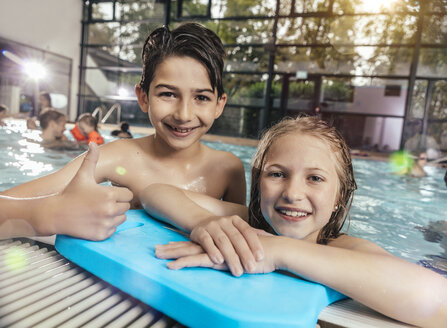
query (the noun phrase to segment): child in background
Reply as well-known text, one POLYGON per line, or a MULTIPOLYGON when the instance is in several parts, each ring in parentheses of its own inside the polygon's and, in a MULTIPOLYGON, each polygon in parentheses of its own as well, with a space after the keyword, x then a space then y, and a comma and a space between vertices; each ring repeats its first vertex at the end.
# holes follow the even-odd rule
POLYGON ((409 174, 413 177, 423 177, 427 176, 427 174, 424 169, 424 167, 427 163, 428 157, 427 159, 427 154, 426 152, 422 152, 418 155, 417 159, 411 168, 409 174))
POLYGON ((47 109, 43 114, 39 116, 40 124, 42 131, 41 137, 43 141, 49 143, 49 142, 67 140, 64 134, 66 122, 66 118, 65 114, 53 109, 47 109))
POLYGON ((0 105, 0 126, 4 126, 7 124, 2 120, 7 117, 8 109, 5 105, 0 105))
POLYGON ((56 110, 51 108, 47 108, 44 113, 39 116, 40 124, 42 131, 41 136, 42 140, 42 144, 45 148, 63 150, 79 150, 79 146, 76 143, 69 140, 67 138, 64 134, 66 122, 66 115, 56 110))
POLYGON ((96 118, 89 113, 84 113, 79 116, 75 125, 73 129, 70 131, 76 141, 83 143, 90 144, 88 143, 93 142, 99 145, 104 144, 104 140, 98 131, 96 118))
POLYGON ((39 95, 39 101, 38 108, 34 109, 34 107, 30 112, 30 116, 27 120, 27 128, 30 129, 38 129, 36 118, 43 114, 49 109, 53 109, 52 107, 52 103, 50 94, 48 92, 42 91, 39 95))
MULTIPOLYGON (((201 137, 210 129, 214 121, 221 115, 227 99, 222 82, 224 47, 215 33, 199 24, 186 23, 171 31, 166 27, 159 28, 150 34, 143 47, 143 72, 141 81, 135 88, 140 109, 147 114, 156 132, 152 135, 133 139, 122 139, 107 143, 99 147, 100 154, 94 173, 87 176, 92 184, 108 181, 127 188, 133 193, 132 207, 139 207, 139 193, 149 185, 157 183, 164 183, 205 194, 213 198, 220 199, 240 204, 245 204, 246 189, 244 168, 241 160, 231 153, 212 149, 200 142, 201 137)), ((108 221, 97 225, 94 230, 83 229, 74 221, 67 222, 63 233, 77 237, 100 240, 109 237, 118 225, 125 220, 125 215, 120 211, 114 211, 109 203, 114 202, 117 209, 124 209, 130 200, 112 190, 106 195, 94 192, 81 194, 72 205, 73 211, 78 207, 83 208, 83 198, 86 203, 104 203, 104 207, 97 216, 108 213, 115 226, 111 228, 108 221)), ((0 195, 19 198, 42 196, 61 193, 73 178, 85 157, 84 153, 59 170, 51 174, 4 191, 0 195)), ((61 215, 58 223, 50 220, 33 225, 36 235, 50 235, 59 232, 65 217, 61 215)), ((86 218, 80 218, 80 223, 86 218)))
POLYGON ((133 138, 129 128, 129 124, 126 122, 121 122, 119 126, 119 130, 113 130, 111 133, 111 135, 119 138, 133 138))
POLYGON ((167 218, 181 227, 191 213, 202 221, 190 232, 201 245, 190 242, 177 242, 156 246, 156 256, 160 258, 173 258, 178 260, 168 263, 170 269, 199 266, 220 269, 231 268, 232 274, 241 275, 243 269, 230 267, 242 263, 246 273, 266 273, 278 270, 285 270, 309 280, 324 284, 390 317, 409 323, 426 327, 444 327, 447 322, 447 280, 434 272, 396 257, 370 241, 350 236, 340 232, 349 212, 356 186, 349 150, 341 135, 315 116, 284 120, 267 131, 260 141, 253 162, 250 206, 243 215, 253 227, 267 231, 272 235, 256 234, 255 229, 249 236, 247 224, 238 215, 216 218, 228 205, 218 200, 206 199, 204 195, 198 197, 187 191, 176 190, 171 186, 151 186, 141 196, 146 209, 158 217, 167 218), (229 260, 230 253, 221 246, 224 239, 231 240, 232 252, 241 262, 229 260), (254 241, 246 236, 259 238, 264 253, 257 254, 261 249, 252 246, 254 241), (172 206, 172 194, 176 194, 175 202, 176 206, 172 206), (245 254, 254 252, 255 256, 245 254))

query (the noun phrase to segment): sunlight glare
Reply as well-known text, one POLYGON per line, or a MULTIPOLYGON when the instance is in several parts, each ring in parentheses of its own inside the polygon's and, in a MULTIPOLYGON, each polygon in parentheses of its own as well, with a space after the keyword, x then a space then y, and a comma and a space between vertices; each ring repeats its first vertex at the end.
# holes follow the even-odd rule
POLYGON ((367 12, 377 12, 381 10, 379 9, 390 9, 397 0, 362 0, 362 9, 366 11, 367 12))

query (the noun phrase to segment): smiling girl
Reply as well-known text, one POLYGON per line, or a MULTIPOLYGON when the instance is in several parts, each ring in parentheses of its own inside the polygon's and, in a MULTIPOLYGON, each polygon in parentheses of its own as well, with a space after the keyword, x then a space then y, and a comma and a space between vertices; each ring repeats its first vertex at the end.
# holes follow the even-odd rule
POLYGON ((372 242, 341 233, 341 229, 349 211, 356 185, 349 150, 341 135, 333 128, 314 116, 283 120, 268 131, 261 140, 253 160, 251 195, 248 213, 239 209, 240 216, 234 215, 234 205, 164 186, 158 186, 157 203, 149 192, 144 202, 145 207, 151 214, 164 218, 169 217, 171 222, 182 228, 190 213, 202 221, 192 230, 191 238, 198 243, 180 242, 157 246, 156 255, 161 258, 177 259, 167 264, 170 269, 198 266, 220 269, 230 269, 234 275, 241 275, 243 270, 247 273, 265 273, 277 270, 286 270, 306 279, 324 284, 386 315, 415 325, 437 327, 445 326, 447 322, 447 280, 441 276, 424 268, 397 258, 372 242), (163 205, 165 199, 174 193, 177 210, 163 205), (247 217, 251 226, 272 233, 267 235, 249 227, 240 217, 247 217))

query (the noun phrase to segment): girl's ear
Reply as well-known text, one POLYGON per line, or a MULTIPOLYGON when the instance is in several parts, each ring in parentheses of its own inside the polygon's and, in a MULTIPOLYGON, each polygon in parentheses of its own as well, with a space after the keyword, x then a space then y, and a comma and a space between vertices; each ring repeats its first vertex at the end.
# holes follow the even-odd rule
POLYGON ((226 103, 227 99, 227 96, 224 92, 221 97, 218 99, 215 112, 215 119, 216 119, 221 116, 222 113, 226 103))
POLYGON ((140 108, 143 112, 147 113, 148 111, 149 104, 148 100, 148 96, 138 83, 136 86, 135 84, 135 93, 137 97, 140 108))

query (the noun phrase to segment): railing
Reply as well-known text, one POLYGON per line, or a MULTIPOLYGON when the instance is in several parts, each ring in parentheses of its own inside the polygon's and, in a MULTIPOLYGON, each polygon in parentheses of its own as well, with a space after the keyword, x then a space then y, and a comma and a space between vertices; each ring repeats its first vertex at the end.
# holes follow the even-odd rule
POLYGON ((106 109, 102 106, 98 106, 98 108, 97 106, 93 112, 92 111, 92 116, 95 117, 98 115, 99 115, 98 120, 96 121, 100 122, 102 120, 103 116, 103 109, 106 109))
POLYGON ((116 124, 118 124, 120 123, 121 113, 121 105, 118 103, 117 103, 113 105, 112 106, 108 111, 102 120, 100 120, 101 123, 105 123, 110 116, 114 111, 115 110, 117 110, 117 120, 116 124))
POLYGON ((96 107, 94 111, 92 112, 92 116, 96 117, 98 114, 98 122, 103 123, 105 123, 110 116, 112 115, 115 110, 117 110, 117 120, 116 124, 120 124, 121 114, 121 106, 118 102, 110 107, 105 116, 103 114, 103 110, 106 110, 105 106, 103 105, 96 107))

